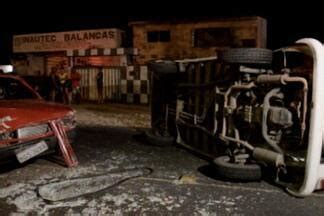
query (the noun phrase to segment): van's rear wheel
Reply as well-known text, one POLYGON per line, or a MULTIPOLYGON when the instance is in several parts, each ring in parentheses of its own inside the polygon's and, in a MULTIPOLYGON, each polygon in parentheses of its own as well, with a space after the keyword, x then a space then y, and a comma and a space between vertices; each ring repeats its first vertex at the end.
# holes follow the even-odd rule
POLYGON ((229 156, 222 156, 217 158, 213 161, 215 166, 216 172, 222 177, 234 180, 251 181, 255 181, 260 180, 262 175, 261 170, 261 166, 255 163, 232 163, 229 156))

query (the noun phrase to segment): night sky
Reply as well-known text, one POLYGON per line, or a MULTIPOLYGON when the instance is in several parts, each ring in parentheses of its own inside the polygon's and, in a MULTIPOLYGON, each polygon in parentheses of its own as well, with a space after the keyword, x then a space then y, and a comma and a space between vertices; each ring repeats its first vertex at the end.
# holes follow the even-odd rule
POLYGON ((120 8, 104 8, 99 5, 94 11, 94 7, 86 5, 78 10, 72 9, 71 5, 63 10, 56 6, 50 11, 35 9, 17 13, 10 16, 0 14, 1 23, 0 40, 0 64, 5 64, 9 63, 11 53, 12 39, 12 35, 16 34, 50 32, 72 30, 92 29, 117 27, 127 30, 127 25, 128 21, 144 20, 178 20, 218 18, 234 17, 239 16, 260 16, 266 18, 268 22, 268 47, 274 49, 292 42, 303 37, 313 37, 323 41, 324 39, 324 19, 320 17, 324 14, 322 7, 310 3, 296 4, 292 7, 280 5, 280 1, 273 1, 272 5, 267 5, 266 1, 264 2, 260 1, 260 5, 233 5, 229 4, 225 6, 215 7, 208 7, 208 5, 194 5, 183 7, 169 7, 166 2, 158 11, 154 5, 147 5, 149 9, 133 10, 132 14, 123 10, 119 15, 111 15, 112 12, 120 11, 120 8), (145 16, 142 11, 149 13, 145 16))

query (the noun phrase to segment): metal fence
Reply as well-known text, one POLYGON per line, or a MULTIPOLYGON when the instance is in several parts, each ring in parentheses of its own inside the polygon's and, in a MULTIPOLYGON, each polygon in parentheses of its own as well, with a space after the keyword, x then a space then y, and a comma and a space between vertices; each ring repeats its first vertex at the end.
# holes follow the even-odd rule
POLYGON ((84 68, 78 68, 77 70, 81 75, 81 81, 80 85, 81 89, 81 95, 83 100, 98 100, 98 94, 96 80, 96 75, 101 69, 103 73, 103 96, 104 100, 110 101, 121 102, 120 78, 122 67, 109 67, 105 68, 91 67, 84 68))

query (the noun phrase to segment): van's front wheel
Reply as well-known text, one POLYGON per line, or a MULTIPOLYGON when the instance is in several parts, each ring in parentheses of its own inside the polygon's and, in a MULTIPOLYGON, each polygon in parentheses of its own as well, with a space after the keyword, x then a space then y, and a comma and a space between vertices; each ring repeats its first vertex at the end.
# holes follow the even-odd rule
POLYGON ((261 170, 261 166, 255 163, 232 163, 229 156, 220 156, 222 157, 218 157, 213 161, 215 166, 216 172, 222 177, 234 180, 252 181, 256 181, 261 179, 262 174, 261 170))

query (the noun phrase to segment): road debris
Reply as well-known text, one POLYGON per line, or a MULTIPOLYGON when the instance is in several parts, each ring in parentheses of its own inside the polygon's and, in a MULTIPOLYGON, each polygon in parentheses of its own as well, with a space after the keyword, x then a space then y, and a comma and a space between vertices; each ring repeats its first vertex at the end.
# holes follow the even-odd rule
POLYGON ((94 193, 106 189, 131 178, 142 176, 149 174, 152 171, 148 169, 133 169, 135 170, 130 170, 118 173, 105 173, 107 174, 92 177, 82 178, 75 179, 52 183, 44 185, 39 187, 38 191, 40 196, 44 199, 50 201, 58 201, 78 197, 84 195, 94 193))
POLYGON ((197 176, 193 175, 183 175, 175 182, 178 184, 197 184, 197 176))

